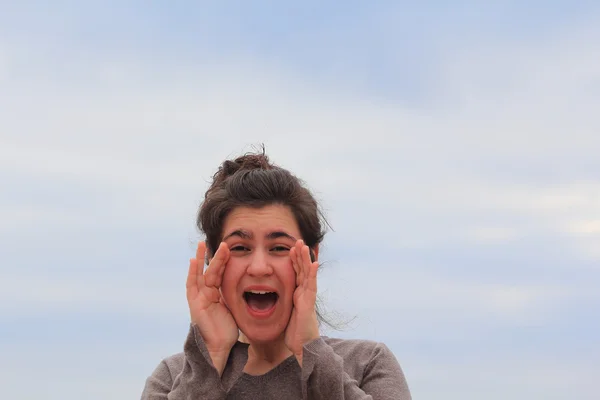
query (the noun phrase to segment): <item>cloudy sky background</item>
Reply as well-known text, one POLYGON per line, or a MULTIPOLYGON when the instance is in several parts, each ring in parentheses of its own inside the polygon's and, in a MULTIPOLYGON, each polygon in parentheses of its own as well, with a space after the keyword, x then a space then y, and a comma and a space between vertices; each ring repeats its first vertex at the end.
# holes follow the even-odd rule
POLYGON ((319 280, 328 309, 344 318, 356 317, 347 330, 327 335, 382 340, 394 351, 404 369, 415 400, 600 399, 600 117, 595 113, 600 103, 600 7, 592 1, 462 2, 322 1, 289 2, 263 1, 98 2, 0 1, 0 370, 3 397, 14 399, 139 399, 146 378, 163 357, 181 351, 189 320, 184 290, 187 263, 200 236, 194 226, 196 208, 219 162, 264 142, 271 159, 304 178, 320 199, 335 231, 329 233, 321 257, 328 263, 319 280))

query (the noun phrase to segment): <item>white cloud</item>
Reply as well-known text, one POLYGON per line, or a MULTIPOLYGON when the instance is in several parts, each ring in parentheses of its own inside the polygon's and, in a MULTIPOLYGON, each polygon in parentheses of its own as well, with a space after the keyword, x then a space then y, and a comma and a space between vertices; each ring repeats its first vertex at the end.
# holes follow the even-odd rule
MULTIPOLYGON (((577 173, 569 175, 559 184, 534 184, 530 181, 493 176, 494 168, 505 169, 515 162, 526 170, 528 161, 543 168, 570 170, 572 164, 595 163, 600 140, 596 133, 599 120, 590 103, 597 93, 584 84, 597 80, 600 63, 594 52, 598 32, 594 29, 543 43, 527 43, 515 53, 510 47, 472 48, 447 58, 445 84, 437 94, 449 97, 443 108, 411 110, 380 99, 364 99, 317 82, 300 82, 296 77, 250 59, 195 68, 161 64, 162 78, 157 82, 152 65, 131 59, 71 65, 86 70, 88 81, 52 81, 52 71, 61 65, 44 65, 51 72, 14 78, 0 97, 6 103, 0 112, 0 167, 27 176, 96 187, 106 194, 118 194, 113 206, 137 220, 180 218, 191 216, 208 178, 223 158, 236 153, 252 143, 266 142, 272 158, 305 178, 334 212, 350 200, 364 209, 355 218, 367 224, 383 215, 404 242, 421 248, 451 237, 470 243, 506 242, 513 238, 549 233, 571 235, 576 250, 586 257, 592 247, 565 225, 599 213, 600 183, 596 177, 576 182, 577 173), (472 221, 474 212, 487 215, 490 219, 511 217, 519 222, 504 223, 472 221), (419 216, 420 224, 402 225, 401 215, 419 216), (454 218, 453 225, 443 226, 439 218, 454 218), (189 202, 189 212, 184 212, 183 202, 189 202)), ((39 207, 4 205, 3 214, 19 224, 40 213, 39 207)), ((337 225, 351 232, 353 221, 338 221, 337 225)))
POLYGON ((9 68, 8 57, 2 46, 0 42, 0 83, 3 83, 7 81, 9 73, 9 68))
POLYGON ((518 230, 512 227, 484 226, 477 226, 472 228, 467 228, 466 236, 467 240, 479 243, 506 243, 520 236, 518 230))
POLYGON ((592 220, 585 220, 575 221, 570 224, 567 229, 569 229, 573 233, 579 235, 595 235, 600 234, 600 220, 594 219, 592 220))
POLYGON ((70 277, 54 277, 45 272, 33 271, 29 274, 10 272, 0 270, 0 313, 5 316, 12 315, 34 315, 47 314, 52 312, 59 313, 83 312, 88 313, 117 311, 122 314, 140 316, 152 316, 156 318, 175 318, 186 315, 185 282, 186 267, 171 270, 168 281, 155 274, 149 274, 142 279, 133 275, 139 275, 139 271, 97 275, 90 271, 86 274, 79 273, 70 277), (182 283, 177 285, 174 278, 178 270, 182 283))
POLYGON ((572 289, 558 284, 533 284, 517 283, 513 284, 487 283, 475 280, 469 281, 457 278, 444 278, 428 272, 426 267, 404 266, 399 270, 397 266, 372 263, 367 266, 361 266, 345 264, 343 269, 335 270, 333 274, 343 273, 345 277, 324 275, 321 286, 326 288, 326 298, 332 309, 351 316, 355 311, 359 323, 373 313, 384 315, 394 315, 395 320, 428 321, 452 321, 460 326, 459 321, 467 323, 479 320, 509 326, 535 326, 546 323, 553 313, 567 301, 587 300, 592 298, 594 291, 588 288, 572 289))
POLYGON ((413 396, 428 399, 438 398, 446 393, 456 393, 460 391, 462 399, 494 399, 519 398, 525 394, 534 398, 566 399, 572 396, 579 398, 592 400, 596 391, 596 377, 599 373, 598 366, 592 363, 580 363, 543 356, 534 359, 524 356, 512 358, 500 355, 493 360, 486 360, 483 355, 480 360, 470 360, 466 361, 453 359, 444 364, 412 364, 408 377, 412 383, 413 396))

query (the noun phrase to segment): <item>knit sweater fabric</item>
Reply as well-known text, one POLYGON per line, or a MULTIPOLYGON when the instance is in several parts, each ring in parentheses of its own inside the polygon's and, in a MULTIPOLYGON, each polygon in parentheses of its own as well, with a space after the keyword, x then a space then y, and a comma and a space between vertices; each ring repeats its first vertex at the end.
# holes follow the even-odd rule
POLYGON ((384 344, 372 341, 335 339, 323 336, 304 345, 302 368, 293 355, 266 373, 260 376, 245 374, 243 370, 248 358, 248 345, 238 341, 232 349, 221 377, 214 365, 197 326, 191 325, 184 346, 184 351, 164 359, 147 379, 141 396, 141 400, 264 400, 412 400, 403 372, 395 356, 384 344))

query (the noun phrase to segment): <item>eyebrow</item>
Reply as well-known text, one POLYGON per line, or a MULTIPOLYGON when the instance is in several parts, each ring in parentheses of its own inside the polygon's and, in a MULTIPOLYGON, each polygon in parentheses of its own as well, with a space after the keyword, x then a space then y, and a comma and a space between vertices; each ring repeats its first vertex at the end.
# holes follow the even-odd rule
MULTIPOLYGON (((224 241, 232 237, 239 237, 243 239, 251 239, 255 236, 251 232, 239 229, 232 232, 223 238, 223 242, 224 241)), ((283 231, 275 231, 268 233, 265 237, 266 239, 271 240, 281 238, 286 238, 294 241, 298 241, 295 237, 283 231)))

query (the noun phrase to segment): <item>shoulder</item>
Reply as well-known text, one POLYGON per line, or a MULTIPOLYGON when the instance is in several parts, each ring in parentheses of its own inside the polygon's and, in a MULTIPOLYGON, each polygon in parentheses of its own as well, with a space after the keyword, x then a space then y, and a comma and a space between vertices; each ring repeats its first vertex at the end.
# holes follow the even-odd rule
POLYGON ((180 374, 183 369, 184 365, 184 353, 180 352, 167 357, 161 360, 161 361, 155 369, 152 375, 154 377, 159 377, 163 380, 172 382, 175 377, 180 374))
POLYGON ((334 352, 343 357, 348 356, 355 357, 359 357, 362 359, 370 359, 378 355, 383 354, 393 355, 389 348, 384 343, 371 340, 359 339, 349 339, 333 338, 324 336, 323 339, 327 345, 333 348, 334 352))
POLYGON ((334 352, 342 358, 346 364, 353 365, 357 368, 365 372, 375 368, 390 368, 394 370, 399 370, 400 366, 394 354, 384 343, 371 340, 357 339, 342 339, 338 338, 322 337, 325 343, 332 348, 334 352))
POLYGON ((350 339, 343 339, 322 337, 323 341, 343 360, 343 367, 350 377, 357 381, 362 389, 367 393, 371 394, 373 398, 386 398, 411 399, 410 391, 403 371, 395 355, 385 343, 370 340, 350 339))
POLYGON ((180 374, 183 369, 184 357, 182 352, 163 359, 154 369, 151 375, 146 380, 142 396, 142 399, 156 398, 154 396, 161 394, 166 394, 171 391, 175 377, 180 374))

